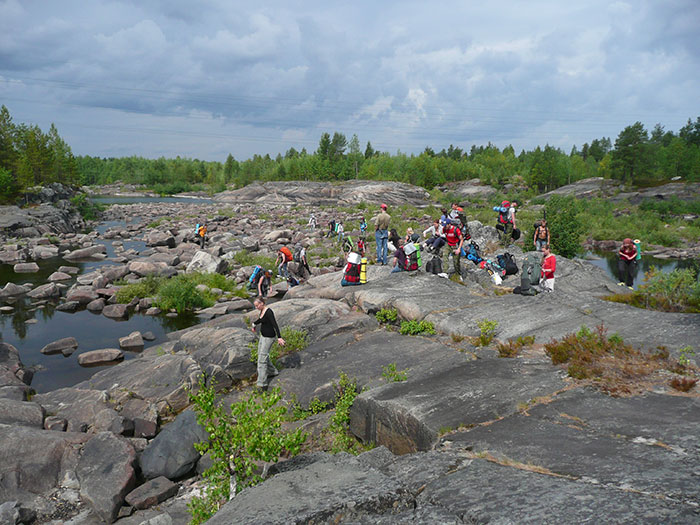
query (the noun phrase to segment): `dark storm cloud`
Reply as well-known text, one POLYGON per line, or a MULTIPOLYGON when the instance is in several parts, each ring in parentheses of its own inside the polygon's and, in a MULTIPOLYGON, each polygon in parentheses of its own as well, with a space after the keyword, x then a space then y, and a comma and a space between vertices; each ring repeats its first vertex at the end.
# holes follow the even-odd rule
POLYGON ((615 136, 625 126, 641 119, 649 127, 658 121, 675 130, 697 114, 699 41, 696 37, 700 8, 696 1, 644 2, 590 2, 582 5, 559 2, 493 2, 478 4, 459 2, 358 2, 345 6, 324 2, 269 2, 259 5, 247 2, 162 0, 158 1, 49 2, 0 0, 0 98, 19 122, 56 123, 78 153, 104 154, 183 155, 221 159, 230 151, 239 158, 259 153, 284 151, 291 146, 314 150, 321 132, 337 130, 390 150, 420 151, 427 145, 437 147, 489 142, 528 148, 545 142, 566 148, 603 136, 615 136))

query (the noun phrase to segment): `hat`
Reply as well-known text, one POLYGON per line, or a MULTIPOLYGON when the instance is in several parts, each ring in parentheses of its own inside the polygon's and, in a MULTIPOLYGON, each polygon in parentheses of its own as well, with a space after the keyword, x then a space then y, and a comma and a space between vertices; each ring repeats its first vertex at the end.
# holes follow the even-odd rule
POLYGON ((632 242, 631 238, 626 238, 623 240, 623 244, 632 244, 632 242))
POLYGON ((380 207, 383 209, 387 209, 387 205, 383 203, 382 203, 380 207))

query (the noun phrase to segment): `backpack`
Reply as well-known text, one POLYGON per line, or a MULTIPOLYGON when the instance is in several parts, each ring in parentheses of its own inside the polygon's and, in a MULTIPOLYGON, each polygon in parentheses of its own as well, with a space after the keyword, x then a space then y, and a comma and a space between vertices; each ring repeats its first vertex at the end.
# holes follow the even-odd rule
POLYGON ((492 209, 499 213, 498 218, 499 223, 504 225, 512 222, 508 218, 508 211, 510 207, 510 201, 504 200, 501 205, 502 206, 497 206, 492 209))
POLYGON ((477 265, 483 261, 482 257, 480 256, 478 244, 473 241, 471 241, 466 252, 466 257, 477 265))
POLYGON ((286 259, 282 262, 288 262, 293 260, 293 256, 292 253, 288 247, 284 246, 280 248, 280 252, 284 255, 284 259, 286 259))
POLYGON ((433 274, 437 274, 442 273, 442 260, 438 257, 434 257, 426 263, 425 272, 433 274))
POLYGON ((403 248, 405 256, 403 267, 404 271, 413 271, 418 269, 418 251, 414 243, 407 243, 403 248))
POLYGON ((343 251, 347 253, 353 251, 354 247, 353 242, 350 236, 348 236, 344 238, 342 246, 343 251))
POLYGON ((294 262, 301 263, 302 261, 302 256, 303 258, 305 254, 305 250, 302 245, 297 245, 294 252, 293 257, 294 262))
POLYGON ((352 283, 360 282, 361 263, 354 263, 348 262, 344 273, 344 277, 345 281, 352 283))
POLYGON ((518 273, 518 268, 514 258, 512 254, 507 252, 502 255, 497 256, 498 263, 501 267, 505 268, 505 275, 513 275, 518 273))
POLYGON ((536 295, 536 290, 531 286, 539 283, 541 268, 539 260, 539 255, 535 252, 529 252, 524 260, 521 272, 521 295, 536 295))
POLYGON ((299 285, 299 280, 294 277, 290 275, 287 279, 287 284, 288 282, 289 287, 293 287, 299 285))
POLYGON ((263 267, 256 265, 249 279, 248 286, 251 290, 257 288, 258 282, 260 278, 264 275, 263 267))

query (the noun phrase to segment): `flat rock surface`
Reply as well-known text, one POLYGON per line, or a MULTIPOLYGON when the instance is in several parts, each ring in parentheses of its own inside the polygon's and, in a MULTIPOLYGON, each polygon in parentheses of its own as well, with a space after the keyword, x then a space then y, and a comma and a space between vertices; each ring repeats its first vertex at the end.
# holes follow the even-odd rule
POLYGON ((0 398, 0 424, 13 424, 41 428, 43 427, 44 411, 42 407, 35 402, 20 401, 4 398, 0 398))
POLYGON ((138 487, 125 496, 126 503, 137 509, 144 509, 155 505, 177 494, 179 486, 165 477, 161 476, 151 480, 138 487))
POLYGON ((36 395, 31 399, 45 408, 47 415, 60 417, 68 421, 68 431, 79 431, 83 426, 87 428, 94 425, 97 415, 102 411, 111 407, 107 393, 100 390, 91 390, 70 387, 36 395))

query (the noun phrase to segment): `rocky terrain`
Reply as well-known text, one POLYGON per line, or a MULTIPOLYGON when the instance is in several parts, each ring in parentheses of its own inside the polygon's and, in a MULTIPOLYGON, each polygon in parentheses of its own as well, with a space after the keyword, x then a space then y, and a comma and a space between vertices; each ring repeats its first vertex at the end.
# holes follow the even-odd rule
MULTIPOLYGON (((322 230, 311 231, 304 226, 311 210, 322 226, 330 217, 353 221, 363 213, 320 208, 318 203, 425 203, 421 190, 392 183, 355 192, 354 182, 346 185, 268 184, 231 192, 216 203, 155 203, 110 207, 104 218, 117 226, 87 234, 71 232, 5 243, 0 260, 29 265, 47 257, 63 257, 66 268, 34 288, 7 283, 0 291, 0 302, 27 295, 32 302, 50 301, 67 310, 89 308, 119 320, 140 311, 156 315, 151 297, 140 297, 125 305, 115 304, 116 281, 136 282, 149 274, 168 276, 195 270, 223 272, 242 285, 253 269, 236 261, 239 251, 273 258, 279 246, 301 243, 309 248, 313 276, 300 286, 275 285, 273 309, 280 325, 308 331, 308 347, 283 359, 283 370, 272 384, 305 407, 313 400, 331 401, 340 370, 356 380, 363 390, 352 406, 349 429, 361 442, 378 446, 358 456, 311 451, 273 466, 268 480, 235 496, 209 523, 552 523, 573 522, 696 523, 700 517, 697 477, 700 470, 700 407, 696 388, 682 395, 663 382, 635 386, 630 394, 615 398, 600 392, 591 381, 575 381, 545 355, 543 344, 579 329, 603 324, 630 344, 650 352, 663 345, 676 359, 682 346, 694 345, 700 332, 700 315, 641 310, 600 299, 620 289, 600 270, 583 261, 558 258, 556 291, 531 297, 508 293, 520 280, 514 275, 497 288, 485 272, 467 261, 464 283, 420 272, 389 274, 390 268, 370 264, 367 285, 341 288, 340 249, 322 230), (497 320, 496 341, 535 335, 535 343, 513 358, 500 358, 495 345, 477 346, 480 320, 497 320), (436 335, 405 336, 378 323, 374 315, 381 308, 396 308, 401 320, 432 321, 436 335), (116 255, 92 273, 75 275, 70 268, 74 261, 107 259, 104 242, 110 242, 116 255), (193 225, 207 218, 210 240, 203 251, 193 241, 193 225), (391 363, 408 375, 404 381, 387 381, 382 370, 391 363), (123 249, 132 240, 145 241, 145 250, 123 249)), ((152 524, 188 523, 187 502, 201 485, 199 476, 207 465, 191 445, 206 437, 190 409, 187 395, 204 372, 230 402, 240 397, 256 374, 247 345, 255 339, 246 323, 254 314, 249 300, 222 292, 216 306, 198 312, 202 323, 170 334, 168 343, 149 346, 146 334, 130 334, 115 348, 83 358, 94 364, 118 362, 118 352, 137 349, 138 357, 96 371, 91 378, 70 387, 32 395, 32 370, 23 364, 18 349, 0 342, 0 503, 1 523, 152 524)), ((473 221, 469 226, 476 241, 486 249, 495 247, 496 229, 473 221)), ((76 341, 60 340, 40 351, 72 354, 76 341)), ((322 413, 305 422, 312 433, 325 421, 322 413)), ((522 263, 521 247, 507 248, 522 263)), ((414 217, 428 225, 430 216, 414 217)))
POLYGON ((604 197, 614 201, 628 200, 631 204, 637 204, 643 200, 652 198, 661 200, 675 197, 682 200, 690 200, 697 199, 700 195, 700 183, 691 183, 673 182, 658 186, 633 190, 626 190, 621 182, 601 177, 595 177, 578 181, 558 188, 542 195, 546 199, 553 195, 572 195, 578 198, 604 197))

